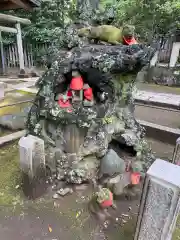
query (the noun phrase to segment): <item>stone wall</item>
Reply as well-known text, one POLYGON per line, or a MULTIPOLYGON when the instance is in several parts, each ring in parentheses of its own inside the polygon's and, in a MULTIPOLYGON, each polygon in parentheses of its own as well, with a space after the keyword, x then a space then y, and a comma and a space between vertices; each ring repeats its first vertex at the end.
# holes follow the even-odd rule
POLYGON ((138 77, 137 81, 140 82, 154 83, 159 85, 172 86, 180 86, 180 67, 170 68, 168 68, 166 64, 159 64, 159 65, 152 67, 147 67, 142 69, 138 74, 137 79, 138 77))

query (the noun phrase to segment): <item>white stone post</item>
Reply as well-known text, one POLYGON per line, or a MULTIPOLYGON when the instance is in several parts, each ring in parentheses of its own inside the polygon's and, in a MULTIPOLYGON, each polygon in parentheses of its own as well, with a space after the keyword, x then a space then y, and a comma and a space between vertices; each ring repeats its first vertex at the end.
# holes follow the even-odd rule
POLYGON ((18 51, 19 59, 20 71, 21 69, 24 70, 24 59, 23 48, 22 39, 21 28, 20 23, 16 23, 17 35, 17 41, 18 51))
POLYGON ((28 175, 30 179, 33 179, 34 176, 36 176, 36 172, 39 167, 46 169, 45 168, 45 157, 44 144, 44 140, 41 139, 35 136, 29 135, 27 137, 23 137, 19 140, 19 144, 20 162, 20 167, 22 171, 28 175))
POLYGON ((180 50, 180 42, 174 42, 173 44, 170 58, 169 67, 175 67, 176 64, 179 56, 180 50))
POLYGON ((4 99, 5 93, 5 86, 4 82, 0 82, 0 100, 4 99))
POLYGON ((142 196, 139 213, 134 240, 172 240, 173 232, 175 228, 177 219, 180 213, 180 166, 175 165, 171 163, 158 159, 152 164, 152 165, 148 171, 146 177, 142 196))
POLYGON ((153 57, 150 62, 150 67, 154 67, 157 63, 158 61, 159 51, 156 51, 153 57))

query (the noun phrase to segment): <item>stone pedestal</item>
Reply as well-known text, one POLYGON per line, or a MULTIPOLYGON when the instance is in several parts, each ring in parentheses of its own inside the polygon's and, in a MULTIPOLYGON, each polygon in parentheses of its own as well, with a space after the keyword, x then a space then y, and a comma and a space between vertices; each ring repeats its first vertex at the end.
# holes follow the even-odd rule
POLYGON ((146 177, 143 192, 140 208, 136 231, 134 240, 171 240, 176 224, 177 219, 179 215, 180 205, 180 167, 165 161, 157 159, 152 165, 148 171, 146 177))
POLYGON ((180 42, 174 42, 173 45, 170 59, 169 66, 171 67, 175 67, 176 64, 178 60, 180 48, 180 42))
POLYGON ((35 136, 29 135, 27 137, 23 137, 19 140, 19 144, 20 162, 20 166, 21 170, 29 176, 29 178, 33 179, 36 175, 40 167, 41 169, 44 168, 45 170, 45 159, 44 144, 44 140, 41 139, 35 136))

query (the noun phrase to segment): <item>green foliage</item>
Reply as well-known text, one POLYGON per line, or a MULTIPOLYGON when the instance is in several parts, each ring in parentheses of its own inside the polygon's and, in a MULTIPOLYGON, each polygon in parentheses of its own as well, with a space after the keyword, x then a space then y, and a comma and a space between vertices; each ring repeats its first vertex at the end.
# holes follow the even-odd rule
MULTIPOLYGON (((134 25, 136 28, 137 37, 142 41, 151 42, 153 38, 158 37, 167 33, 172 33, 175 28, 180 28, 180 0, 153 0, 149 1, 145 0, 99 0, 100 3, 99 9, 96 13, 96 15, 90 18, 99 24, 113 24, 118 27, 128 23, 134 25)), ((79 17, 77 9, 78 8, 77 1, 80 3, 80 0, 42 0, 41 7, 35 9, 31 12, 24 11, 24 10, 8 11, 8 13, 21 17, 25 17, 31 20, 32 24, 23 28, 23 38, 31 43, 35 42, 52 43, 56 44, 58 38, 61 38, 63 28, 66 24, 71 22, 79 17)), ((8 38, 4 38, 4 42, 16 42, 14 35, 8 35, 8 38)), ((98 0, 85 0, 89 5, 85 8, 98 2, 98 0)), ((87 11, 80 10, 87 16, 87 11)), ((88 12, 92 12, 90 8, 88 12)))
POLYGON ((7 13, 21 17, 28 18, 31 20, 32 24, 24 27, 22 32, 23 36, 27 41, 34 42, 51 42, 54 35, 56 36, 67 22, 69 22, 73 16, 75 5, 74 1, 68 0, 42 0, 41 8, 37 8, 32 11, 33 12, 28 12, 23 10, 9 11, 7 13))
MULTIPOLYGON (((146 41, 151 41, 153 37, 163 35, 169 32, 171 32, 176 28, 180 27, 180 0, 153 0, 149 1, 143 0, 116 0, 116 11, 117 11, 115 23, 117 25, 121 25, 125 23, 129 23, 135 25, 138 36, 142 39, 146 41)), ((109 4, 109 0, 104 0, 100 2, 104 5, 109 4)))

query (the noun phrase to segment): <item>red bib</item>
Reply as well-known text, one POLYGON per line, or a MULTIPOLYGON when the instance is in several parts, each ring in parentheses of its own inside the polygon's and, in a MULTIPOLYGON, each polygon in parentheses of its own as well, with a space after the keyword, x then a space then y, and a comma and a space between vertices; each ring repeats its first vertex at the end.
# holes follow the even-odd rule
POLYGON ((133 37, 129 39, 125 39, 127 38, 123 37, 124 43, 127 45, 139 44, 138 43, 134 37, 133 37))

